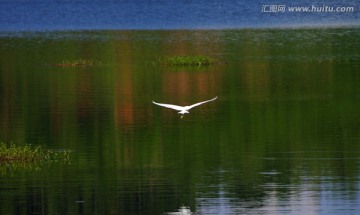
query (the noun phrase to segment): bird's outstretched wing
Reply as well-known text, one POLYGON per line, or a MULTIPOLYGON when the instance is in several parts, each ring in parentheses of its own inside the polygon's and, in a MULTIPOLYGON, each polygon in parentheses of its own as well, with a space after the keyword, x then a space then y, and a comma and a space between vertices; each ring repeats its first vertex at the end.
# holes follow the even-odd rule
POLYGON ((153 101, 152 101, 154 104, 168 108, 175 109, 175 110, 179 110, 179 111, 184 109, 184 107, 176 105, 169 104, 157 103, 153 101))
POLYGON ((198 106, 202 104, 216 100, 218 97, 217 95, 215 98, 208 100, 197 103, 192 105, 188 106, 188 109, 190 109, 194 107, 198 106))

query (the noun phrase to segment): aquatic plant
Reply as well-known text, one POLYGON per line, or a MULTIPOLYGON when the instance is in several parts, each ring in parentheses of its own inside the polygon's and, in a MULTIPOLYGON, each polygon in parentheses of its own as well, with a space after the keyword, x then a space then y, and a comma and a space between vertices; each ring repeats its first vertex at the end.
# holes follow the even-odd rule
POLYGON ((63 161, 65 162, 69 160, 70 151, 68 150, 56 151, 44 148, 40 146, 26 145, 22 146, 18 146, 14 144, 6 144, 2 142, 0 144, 0 163, 23 162, 27 162, 50 161, 63 161))
POLYGON ((53 64, 55 65, 53 66, 68 67, 89 67, 97 65, 101 65, 101 62, 93 61, 95 60, 81 59, 78 59, 74 60, 65 60, 60 63, 53 64))
POLYGON ((200 55, 196 55, 198 56, 180 56, 162 57, 158 59, 158 60, 161 65, 174 66, 208 66, 216 63, 217 62, 216 59, 215 59, 211 57, 200 55))

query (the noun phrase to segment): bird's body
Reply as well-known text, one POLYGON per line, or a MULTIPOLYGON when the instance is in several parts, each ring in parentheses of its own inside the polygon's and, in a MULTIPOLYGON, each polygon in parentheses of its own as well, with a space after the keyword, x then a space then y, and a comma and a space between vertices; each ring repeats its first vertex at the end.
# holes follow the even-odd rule
POLYGON ((190 109, 205 103, 213 101, 217 99, 217 97, 214 98, 209 100, 208 100, 193 104, 194 105, 186 106, 180 106, 171 104, 167 104, 159 103, 153 101, 154 104, 164 107, 176 110, 180 111, 177 113, 182 114, 181 118, 184 116, 182 115, 189 113, 189 111, 190 109))

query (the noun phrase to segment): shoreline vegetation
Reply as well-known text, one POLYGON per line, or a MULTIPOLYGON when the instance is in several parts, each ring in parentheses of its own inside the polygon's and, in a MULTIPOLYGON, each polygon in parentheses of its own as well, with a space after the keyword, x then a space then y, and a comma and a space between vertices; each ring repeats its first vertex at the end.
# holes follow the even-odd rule
POLYGON ((56 151, 44 148, 45 147, 29 145, 19 146, 12 144, 7 144, 0 141, 0 164, 9 163, 21 163, 44 162, 69 162, 70 151, 66 150, 56 151))
POLYGON ((211 57, 200 55, 197 55, 193 56, 170 56, 157 58, 160 65, 177 67, 190 66, 197 66, 197 67, 214 65, 215 64, 219 63, 220 62, 216 59, 211 57))
MULTIPOLYGON (((186 55, 182 56, 172 56, 158 57, 156 62, 154 63, 158 63, 160 66, 179 67, 203 67, 220 64, 222 63, 220 60, 215 58, 203 55, 186 55)), ((100 61, 98 61, 87 59, 77 59, 73 60, 63 60, 62 62, 58 63, 51 64, 52 66, 59 67, 65 67, 63 68, 70 67, 74 68, 77 67, 88 67, 101 66, 105 65, 100 61)))

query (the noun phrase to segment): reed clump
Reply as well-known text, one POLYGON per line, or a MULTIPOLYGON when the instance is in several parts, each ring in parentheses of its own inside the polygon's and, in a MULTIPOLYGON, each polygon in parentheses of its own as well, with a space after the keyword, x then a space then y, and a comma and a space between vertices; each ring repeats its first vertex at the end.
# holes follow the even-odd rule
POLYGON ((202 55, 198 55, 194 56, 174 56, 162 57, 158 59, 160 65, 173 66, 207 66, 212 65, 217 63, 217 60, 214 58, 202 55))
POLYGON ((83 59, 76 59, 74 60, 65 60, 60 63, 53 64, 55 65, 53 66, 66 67, 91 67, 103 64, 101 62, 93 61, 95 60, 83 59))
POLYGON ((68 150, 55 151, 39 146, 28 145, 18 146, 14 144, 8 144, 1 142, 0 145, 0 163, 25 162, 39 162, 46 161, 44 162, 51 161, 62 161, 66 162, 70 160, 69 159, 70 151, 68 150))

